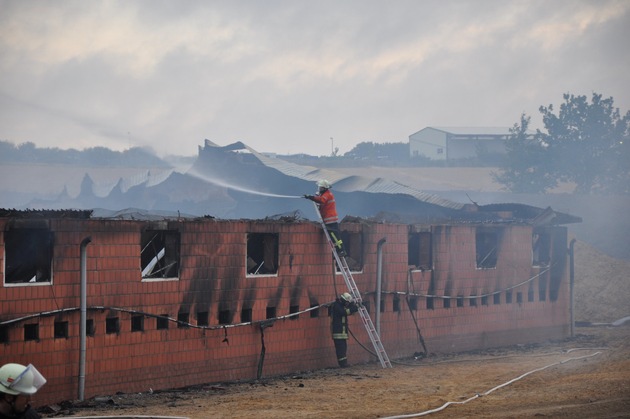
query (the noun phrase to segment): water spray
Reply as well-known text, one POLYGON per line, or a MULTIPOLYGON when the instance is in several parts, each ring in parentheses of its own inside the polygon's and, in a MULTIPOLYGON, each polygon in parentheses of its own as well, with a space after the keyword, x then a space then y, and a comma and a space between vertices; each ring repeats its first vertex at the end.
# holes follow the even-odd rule
POLYGON ((186 173, 196 178, 212 184, 241 192, 262 196, 277 198, 282 198, 291 199, 302 198, 302 196, 282 195, 262 192, 253 190, 232 184, 226 182, 222 180, 202 174, 195 170, 191 169, 186 173))

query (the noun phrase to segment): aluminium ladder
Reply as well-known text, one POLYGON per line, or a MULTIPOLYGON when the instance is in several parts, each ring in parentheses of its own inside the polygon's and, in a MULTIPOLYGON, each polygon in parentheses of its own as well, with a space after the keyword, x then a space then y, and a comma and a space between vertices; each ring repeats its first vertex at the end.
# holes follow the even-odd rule
POLYGON ((383 368, 392 367, 392 365, 380 339, 378 332, 377 332, 366 308, 362 303, 362 297, 353 278, 346 259, 338 254, 336 246, 333 242, 319 211, 318 205, 314 202, 319 220, 338 266, 340 269, 350 293, 358 307, 358 311, 381 364, 383 368))

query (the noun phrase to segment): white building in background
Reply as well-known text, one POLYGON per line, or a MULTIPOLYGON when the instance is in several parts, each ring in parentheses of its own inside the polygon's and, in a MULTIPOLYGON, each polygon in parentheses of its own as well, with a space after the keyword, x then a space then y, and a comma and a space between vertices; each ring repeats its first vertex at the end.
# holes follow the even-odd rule
POLYGON ((410 156, 415 157, 423 156, 435 160, 448 160, 468 158, 478 157, 478 150, 483 150, 483 153, 498 154, 506 154, 505 144, 510 135, 510 128, 504 127, 427 127, 409 136, 410 156))

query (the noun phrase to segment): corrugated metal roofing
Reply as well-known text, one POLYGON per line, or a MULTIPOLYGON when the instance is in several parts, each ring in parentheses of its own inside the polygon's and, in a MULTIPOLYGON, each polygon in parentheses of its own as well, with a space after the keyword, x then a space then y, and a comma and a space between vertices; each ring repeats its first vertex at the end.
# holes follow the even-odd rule
POLYGON ((245 145, 244 147, 254 155, 264 165, 279 171, 285 175, 315 182, 320 179, 326 179, 333 184, 334 190, 345 192, 354 192, 359 191, 371 193, 405 194, 412 196, 420 201, 452 209, 462 209, 465 204, 455 202, 432 194, 426 193, 416 189, 385 178, 371 178, 360 176, 348 176, 334 171, 330 169, 319 169, 308 166, 302 166, 287 162, 281 159, 269 157, 245 145))

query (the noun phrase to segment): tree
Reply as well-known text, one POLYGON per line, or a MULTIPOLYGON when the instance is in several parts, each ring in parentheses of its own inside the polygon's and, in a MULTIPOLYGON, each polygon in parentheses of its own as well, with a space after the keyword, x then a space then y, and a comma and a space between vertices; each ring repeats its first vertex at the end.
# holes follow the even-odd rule
POLYGON ((630 110, 621 118, 619 109, 614 107, 613 97, 603 99, 601 94, 593 93, 590 105, 586 96, 563 95, 565 102, 561 105, 558 115, 553 114, 553 105, 539 107, 547 133, 545 137, 550 146, 549 151, 553 156, 553 168, 560 180, 576 183, 576 193, 594 193, 601 192, 628 193, 630 181, 628 142, 630 138, 630 110))
POLYGON ((506 186, 513 193, 540 193, 557 186, 557 179, 549 170, 549 160, 548 145, 544 140, 543 134, 539 131, 534 134, 530 133, 529 128, 531 117, 522 114, 520 124, 515 124, 510 130, 511 135, 506 144, 506 153, 501 171, 491 173, 494 180, 506 186))
POLYGON ((513 192, 543 192, 555 186, 559 182, 570 182, 576 185, 574 193, 630 193, 630 110, 622 117, 612 98, 603 99, 601 94, 593 93, 590 104, 585 96, 563 95, 564 101, 560 106, 559 114, 555 115, 553 105, 539 107, 547 133, 538 130, 529 141, 525 133, 530 121, 529 117, 522 115, 520 125, 516 124, 512 131, 513 135, 507 146, 507 156, 498 174, 493 174, 494 178, 513 192))

